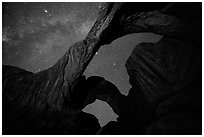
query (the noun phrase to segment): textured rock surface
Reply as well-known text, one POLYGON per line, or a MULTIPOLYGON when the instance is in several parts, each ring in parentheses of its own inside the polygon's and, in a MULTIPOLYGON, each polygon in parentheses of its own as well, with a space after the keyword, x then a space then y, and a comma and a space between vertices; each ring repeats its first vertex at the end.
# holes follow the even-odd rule
POLYGON ((119 116, 116 123, 110 122, 99 131, 98 134, 202 134, 202 74, 201 65, 202 55, 201 50, 202 46, 201 31, 201 5, 198 3, 178 3, 174 4, 170 4, 160 10, 151 11, 147 8, 138 13, 132 12, 129 14, 124 13, 124 17, 119 21, 122 22, 120 28, 123 28, 121 34, 133 32, 152 32, 163 35, 163 38, 157 43, 142 43, 136 46, 126 63, 127 71, 130 77, 130 83, 132 87, 127 97, 121 95, 120 100, 111 100, 120 107, 119 113, 116 112, 119 116))
POLYGON ((162 40, 155 44, 151 43, 144 43, 137 46, 136 47, 128 60, 126 65, 132 87, 127 97, 123 96, 109 97, 108 103, 116 112, 120 116, 117 122, 112 122, 99 131, 98 134, 192 134, 201 134, 201 104, 202 100, 201 95, 201 76, 202 72, 201 68, 201 26, 201 4, 197 3, 178 3, 174 4, 164 3, 105 3, 101 8, 98 19, 85 39, 73 45, 55 65, 48 69, 37 73, 32 73, 16 67, 8 66, 3 66, 3 134, 95 134, 100 127, 95 117, 80 111, 86 104, 91 102, 87 101, 87 97, 92 86, 97 85, 98 79, 90 81, 97 83, 92 83, 83 76, 84 71, 94 55, 101 45, 107 44, 120 37, 130 33, 151 32, 165 36, 162 40), (182 128, 178 131, 175 125, 181 126, 186 124, 193 125, 182 128), (192 132, 184 132, 191 129, 192 132), (171 124, 167 121, 173 121, 171 124), (197 127, 197 130, 192 129, 197 127))
POLYGON ((96 117, 90 114, 85 113, 79 110, 83 105, 83 101, 87 94, 88 89, 84 86, 87 82, 85 77, 81 77, 78 81, 78 85, 80 82, 80 88, 73 90, 77 91, 71 97, 72 100, 68 101, 61 95, 59 91, 54 84, 56 84, 54 80, 55 78, 53 74, 53 79, 48 77, 47 71, 41 73, 37 75, 26 71, 19 68, 8 66, 3 66, 3 129, 3 133, 6 134, 95 134, 100 127, 100 126, 96 117), (63 103, 61 107, 60 106, 61 103, 63 103))
MULTIPOLYGON (((82 75, 86 67, 101 45, 101 42, 106 43, 103 38, 106 30, 111 20, 110 10, 113 15, 116 9, 112 9, 113 2, 102 6, 98 19, 90 31, 85 40, 75 43, 55 65, 48 69, 37 73, 28 72, 22 69, 10 66, 3 66, 3 133, 6 134, 80 134, 80 130, 86 130, 85 134, 93 134, 93 128, 96 132, 99 125, 95 117, 94 118, 90 118, 89 114, 84 114, 83 118, 78 115, 82 113, 81 110, 83 109, 88 90, 85 86, 86 84, 86 79, 82 75), (76 122, 72 119, 77 116, 78 116, 78 124, 75 126, 70 126, 76 122), (83 127, 77 127, 85 124, 82 123, 87 123, 87 125, 83 127), (61 120, 65 121, 60 123, 61 120)), ((91 86, 94 85, 92 82, 91 86)))
MULTIPOLYGON (((130 104, 131 104, 136 108, 129 112, 133 114, 135 113, 135 117, 137 117, 138 110, 141 110, 138 112, 145 112, 155 117, 155 122, 158 119, 174 114, 175 115, 180 114, 179 118, 171 116, 173 122, 172 129, 164 126, 160 126, 155 132, 148 132, 148 134, 201 134, 202 95, 201 88, 202 86, 201 81, 201 56, 200 51, 193 46, 188 43, 181 42, 175 39, 163 38, 161 41, 155 44, 151 43, 145 43, 141 44, 136 47, 128 60, 126 64, 131 83, 133 88, 131 92, 128 96, 130 104), (192 114, 196 116, 190 117, 184 115, 192 114), (183 128, 176 127, 183 124, 183 128), (163 131, 160 132, 160 128, 164 128, 163 131), (143 96, 143 101, 142 99, 137 97, 143 96), (192 125, 186 128, 185 125, 192 125), (130 102, 135 102, 134 105, 130 102), (181 117, 184 118, 179 121, 181 117), (184 123, 188 121, 191 123, 184 123), (177 120, 181 123, 177 123, 177 120), (195 121, 192 119, 195 118, 195 121), (178 128, 180 129, 176 130, 178 128)), ((167 127, 171 125, 165 123, 167 127)), ((143 120, 145 121, 149 116, 143 120)), ((127 109, 123 113, 127 112, 127 109)))

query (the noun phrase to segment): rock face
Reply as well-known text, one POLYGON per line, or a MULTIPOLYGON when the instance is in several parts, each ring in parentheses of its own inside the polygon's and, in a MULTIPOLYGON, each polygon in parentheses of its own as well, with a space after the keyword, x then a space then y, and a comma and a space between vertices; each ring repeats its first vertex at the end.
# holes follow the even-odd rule
MULTIPOLYGON (((82 75, 87 66, 101 45, 109 43, 109 37, 107 34, 112 31, 110 25, 116 12, 122 3, 106 3, 101 6, 98 18, 94 25, 84 40, 78 42, 71 46, 69 50, 65 54, 55 65, 43 71, 36 73, 32 73, 22 69, 11 66, 3 66, 3 120, 3 134, 94 134, 100 126, 95 117, 91 116, 90 114, 86 114, 80 111, 88 104, 85 103, 93 103, 86 100, 89 91, 93 84, 82 75), (85 126, 81 127, 85 121, 89 121, 85 126), (76 126, 74 119, 78 120, 76 126), (84 119, 80 119, 82 115, 84 119)), ((95 83, 97 80, 93 80, 95 83)))
POLYGON ((171 4, 160 10, 154 11, 145 11, 130 15, 127 18, 124 14, 124 23, 121 18, 124 28, 124 32, 128 31, 139 32, 147 31, 163 35, 163 38, 157 43, 142 43, 136 46, 126 63, 127 71, 130 77, 130 83, 132 86, 127 97, 123 96, 120 99, 117 103, 120 108, 119 117, 116 122, 111 122, 102 128, 98 134, 176 134, 202 134, 202 67, 201 65, 202 57, 201 48, 202 50, 201 27, 201 5, 197 3, 179 3, 175 4, 171 4))
POLYGON ((167 34, 157 43, 143 43, 136 46, 126 63, 127 70, 130 77, 130 82, 133 88, 131 92, 128 96, 129 98, 136 99, 137 93, 144 97, 143 101, 138 101, 136 106, 145 111, 148 111, 155 116, 155 121, 149 123, 153 123, 144 131, 147 134, 202 134, 202 85, 201 81, 202 81, 201 50, 202 46, 201 41, 202 41, 199 28, 201 25, 200 16, 199 18, 201 8, 199 4, 179 4, 171 7, 165 12, 176 17, 179 23, 177 28, 168 29, 169 33, 175 31, 172 35, 167 34), (191 13, 190 11, 195 11, 195 13, 191 13), (186 23, 187 19, 189 23, 186 23))
POLYGON ((106 43, 103 39, 105 38, 107 29, 111 20, 110 11, 112 10, 111 14, 113 14, 115 9, 111 10, 113 3, 109 3, 102 6, 98 19, 85 39, 74 44, 56 64, 46 70, 37 73, 33 73, 11 66, 3 66, 3 134, 94 134, 100 127, 98 122, 94 116, 80 112, 85 106, 86 99, 89 90, 95 83, 89 83, 89 87, 85 86, 87 83, 86 78, 82 75, 87 66, 103 42, 104 44, 106 43))
POLYGON ((78 85, 80 82, 80 88, 74 89, 76 92, 72 96, 70 102, 62 98, 63 96, 57 88, 56 84, 54 79, 56 79, 55 75, 51 75, 52 79, 49 76, 47 71, 35 74, 29 72, 22 69, 11 66, 3 66, 3 129, 3 133, 6 134, 95 134, 99 130, 100 126, 96 117, 90 114, 85 113, 79 110, 83 105, 83 101, 87 94, 88 89, 85 87, 86 81, 85 77, 81 77, 78 82, 78 85), (63 105, 59 109, 59 105, 63 102, 63 105), (74 97, 77 96, 78 98, 74 97))
MULTIPOLYGON (((201 4, 199 3, 139 3, 106 3, 100 8, 99 16, 96 22, 85 39, 73 45, 55 65, 43 71, 36 73, 29 72, 20 68, 9 66, 3 66, 3 134, 94 134, 97 132, 99 134, 201 134, 202 120, 202 100, 201 96, 202 92, 201 77, 202 72, 201 68, 201 40, 202 33, 201 30, 201 4), (110 43, 114 40, 129 33, 151 32, 165 36, 157 43, 143 43, 136 46, 126 63, 127 71, 130 77, 130 83, 132 86, 128 96, 110 94, 108 102, 113 109, 119 116, 117 122, 112 122, 107 125, 98 131, 100 127, 97 120, 93 115, 87 114, 81 111, 87 104, 92 103, 95 99, 87 99, 92 88, 98 84, 103 79, 99 78, 87 79, 83 76, 83 72, 101 45, 110 43)), ((106 100, 107 96, 103 96, 102 100, 106 100)), ((109 90, 116 90, 114 88, 109 90)))
POLYGON ((131 114, 137 113, 139 108, 141 112, 145 112, 153 115, 149 115, 154 117, 155 121, 148 130, 145 134, 201 134, 201 129, 202 104, 201 75, 202 73, 201 68, 201 55, 199 50, 192 45, 188 43, 174 39, 168 38, 162 38, 159 42, 155 44, 151 43, 143 43, 136 46, 131 55, 127 61, 126 65, 132 86, 132 90, 128 97, 135 105, 135 109, 131 114), (138 96, 143 96, 143 100, 139 99, 138 96))
POLYGON ((201 55, 199 50, 193 47, 193 45, 185 42, 174 39, 168 38, 162 38, 159 42, 155 44, 151 43, 143 43, 136 46, 131 55, 127 61, 126 66, 131 79, 134 82, 136 79, 138 81, 139 87, 142 91, 145 97, 148 102, 153 102, 157 100, 166 96, 177 94, 177 93, 182 91, 189 90, 195 85, 201 83, 192 83, 195 81, 200 82, 198 77, 195 76, 200 71, 201 67, 200 62, 201 64, 201 55))

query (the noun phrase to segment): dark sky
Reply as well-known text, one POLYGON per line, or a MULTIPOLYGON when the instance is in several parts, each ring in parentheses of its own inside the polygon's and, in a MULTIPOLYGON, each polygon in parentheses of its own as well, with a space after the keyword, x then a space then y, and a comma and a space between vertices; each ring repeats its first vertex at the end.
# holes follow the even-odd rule
MULTIPOLYGON (((2 63, 17 66, 33 72, 37 72, 46 69, 56 63, 58 59, 62 57, 72 44, 84 38, 96 20, 97 18, 99 7, 101 3, 61 3, 3 3, 3 9, 2 48, 2 63)), ((129 78, 125 66, 125 62, 135 46, 139 43, 146 41, 155 42, 159 40, 160 36, 152 34, 132 34, 116 40, 109 45, 104 45, 96 54, 86 70, 84 75, 89 76, 97 75, 101 76, 115 84, 123 94, 127 95, 130 88, 128 80, 129 78)), ((117 115, 113 113, 112 109, 105 103, 97 100, 96 102, 86 107, 84 111, 96 115, 101 125, 105 125, 108 121, 116 119, 117 115)))

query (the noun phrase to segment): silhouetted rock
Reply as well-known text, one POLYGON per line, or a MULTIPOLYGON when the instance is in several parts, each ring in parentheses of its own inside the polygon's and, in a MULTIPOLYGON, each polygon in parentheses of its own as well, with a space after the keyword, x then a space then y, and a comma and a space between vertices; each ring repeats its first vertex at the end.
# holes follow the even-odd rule
MULTIPOLYGON (((128 60, 126 64, 130 80, 131 85, 135 88, 135 92, 140 92, 135 95, 133 91, 128 96, 129 100, 137 100, 135 104, 137 110, 141 110, 150 113, 152 110, 152 115, 156 115, 155 120, 159 119, 167 116, 173 114, 180 114, 184 116, 184 121, 191 121, 195 124, 189 124, 188 128, 183 126, 183 131, 182 128, 175 132, 174 129, 165 129, 165 126, 159 128, 164 128, 165 131, 151 132, 151 134, 201 134, 201 116, 202 112, 201 81, 201 55, 199 50, 192 45, 188 43, 182 42, 175 39, 164 38, 155 44, 151 43, 143 43, 136 46, 128 60), (195 121, 189 117, 185 117, 184 113, 185 114, 191 114, 192 112, 195 118, 196 117, 195 121), (143 100, 138 100, 138 95, 143 96, 143 100)), ((176 120, 173 128, 177 129, 177 125, 187 124, 180 121, 176 120), (176 123, 178 121, 181 123, 176 123)))
POLYGON ((202 103, 201 80, 202 82, 201 57, 201 38, 202 34, 201 27, 201 3, 110 3, 106 3, 100 8, 99 17, 85 39, 74 44, 56 64, 46 70, 36 73, 29 72, 20 68, 9 66, 3 66, 3 134, 95 134, 100 127, 97 120, 93 115, 87 114, 81 111, 87 104, 91 103, 97 98, 107 102, 119 116, 116 122, 111 122, 101 129, 97 134, 201 134, 202 103), (85 69, 101 45, 110 43, 114 40, 122 36, 132 33, 139 33, 142 32, 152 32, 164 36, 158 43, 144 43, 137 45, 127 61, 126 65, 132 87, 128 96, 121 95, 116 87, 111 83, 106 81, 102 78, 96 77, 86 79, 83 75, 85 69), (95 91, 96 95, 90 97, 90 91, 96 90, 103 87, 108 91, 101 90, 95 91))
POLYGON ((202 121, 201 118, 196 115, 187 113, 178 113, 176 114, 172 114, 162 118, 149 126, 146 131, 145 134, 152 135, 191 135, 202 134, 202 128, 201 130, 202 125, 202 121))
MULTIPOLYGON (((77 81, 81 84, 75 88, 75 93, 71 95, 71 101, 69 102, 64 100, 62 95, 60 91, 56 87, 55 79, 57 79, 54 74, 49 77, 48 72, 46 71, 35 74, 16 67, 3 65, 3 134, 95 134, 100 127, 100 126, 96 117, 90 114, 85 113, 80 110, 83 106, 88 93, 90 87, 84 86, 87 84, 91 85, 91 83, 86 80, 84 76, 77 81), (61 108, 58 106, 63 101, 61 108)), ((58 88, 61 89, 61 87, 58 88)))
POLYGON ((97 120, 91 116, 80 111, 89 103, 93 103, 86 100, 89 90, 95 83, 91 83, 87 84, 86 78, 82 75, 88 64, 100 47, 102 43, 106 43, 101 35, 105 35, 104 31, 108 30, 109 20, 111 20, 110 13, 111 3, 102 6, 98 19, 85 39, 74 44, 69 49, 61 59, 59 59, 57 63, 51 67, 43 71, 36 73, 32 73, 17 67, 7 66, 3 66, 3 134, 95 134, 99 127, 100 127, 97 120), (76 124, 73 119, 78 122, 76 124), (83 114, 78 116, 78 113, 83 114))
POLYGON ((196 80, 200 83, 199 79, 196 79, 196 75, 200 70, 201 57, 199 50, 193 47, 193 45, 174 39, 166 38, 162 38, 157 44, 151 43, 144 43, 137 45, 133 52, 127 61, 126 66, 127 66, 128 74, 130 75, 131 83, 134 83, 136 80, 139 87, 142 91, 147 102, 154 102, 166 96, 177 94, 179 92, 188 92, 189 88, 186 87, 193 86, 191 83, 196 80))
MULTIPOLYGON (((138 110, 149 113, 155 118, 151 125, 146 132, 146 134, 201 134, 202 132, 202 80, 202 68, 201 64, 202 59, 201 47, 201 32, 199 28, 201 28, 201 14, 200 10, 201 8, 199 4, 187 3, 183 4, 179 3, 174 5, 166 11, 164 13, 172 15, 178 19, 169 22, 178 22, 178 26, 174 28, 169 28, 162 32, 164 36, 158 43, 142 43, 136 46, 126 63, 127 70, 130 77, 130 83, 135 91, 132 91, 128 96, 129 100, 136 100, 135 107, 136 109, 135 116, 138 110), (138 98, 139 96, 143 98, 142 100, 138 98), (190 11, 196 11, 193 13, 190 11)), ((158 27, 152 31, 160 34, 160 28, 158 27)), ((168 20, 164 23, 168 24, 168 20)))
POLYGON ((83 134, 82 130, 86 134, 93 134, 93 128, 96 134, 98 122, 89 116, 83 118, 78 116, 79 121, 77 126, 74 126, 74 122, 72 118, 76 116, 88 103, 93 103, 86 99, 91 86, 94 86, 95 81, 92 83, 84 77, 83 73, 89 63, 102 44, 108 44, 107 34, 111 28, 109 27, 117 7, 114 3, 106 3, 101 6, 98 18, 94 25, 84 40, 78 42, 72 45, 62 58, 53 66, 43 71, 36 73, 32 73, 17 67, 7 66, 3 66, 3 134, 83 134), (90 119, 89 123, 85 126, 81 127, 78 125, 84 125, 84 120, 87 121, 90 119), (66 121, 62 129, 59 121, 66 121))
POLYGON ((100 130, 99 134, 202 134, 202 81, 201 50, 202 46, 201 31, 201 3, 173 3, 165 6, 157 10, 153 11, 148 10, 149 3, 138 9, 137 8, 131 9, 127 12, 123 9, 128 9, 128 4, 122 5, 118 13, 113 19, 118 20, 118 28, 121 28, 118 35, 141 32, 151 32, 163 35, 163 37, 158 43, 142 43, 136 46, 126 63, 127 71, 130 77, 130 83, 132 87, 127 96, 116 96, 120 99, 112 100, 112 104, 116 104, 119 108, 118 114, 119 116, 116 123, 109 123, 100 130), (114 129, 112 133, 110 129, 114 129), (118 132, 114 132, 116 129, 118 132))

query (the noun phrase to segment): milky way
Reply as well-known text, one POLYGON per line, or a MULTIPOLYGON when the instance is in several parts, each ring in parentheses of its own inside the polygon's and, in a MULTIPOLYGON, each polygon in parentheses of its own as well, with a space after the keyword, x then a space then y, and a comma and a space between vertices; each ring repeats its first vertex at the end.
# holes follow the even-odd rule
POLYGON ((4 3, 3 6, 3 54, 3 62, 9 63, 11 64, 20 66, 31 71, 36 72, 47 68, 54 64, 67 50, 73 43, 84 38, 95 21, 97 17, 97 13, 99 4, 97 3, 4 3))
MULTIPOLYGON (((96 20, 97 18, 99 7, 102 3, 3 3, 3 17, 2 40, 2 63, 17 66, 33 72, 37 72, 51 67, 67 51, 72 44, 84 38, 96 20)), ((84 75, 88 76, 99 75, 114 83, 118 87, 122 94, 127 94, 130 87, 128 80, 129 79, 125 67, 125 62, 133 49, 139 42, 148 41, 156 42, 161 37, 153 34, 138 34, 136 35, 130 35, 116 40, 109 45, 103 46, 96 54, 86 70, 84 75)), ((105 103, 97 100, 94 104, 88 106, 83 110, 97 116, 101 125, 105 125, 108 121, 116 119, 117 115, 113 113, 112 109, 105 103)))

